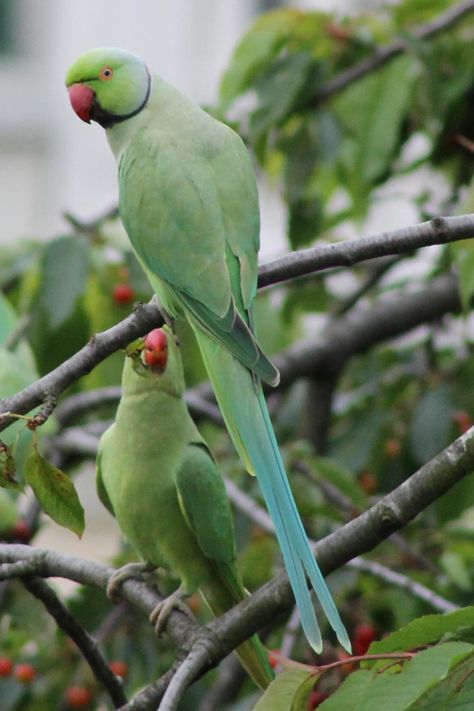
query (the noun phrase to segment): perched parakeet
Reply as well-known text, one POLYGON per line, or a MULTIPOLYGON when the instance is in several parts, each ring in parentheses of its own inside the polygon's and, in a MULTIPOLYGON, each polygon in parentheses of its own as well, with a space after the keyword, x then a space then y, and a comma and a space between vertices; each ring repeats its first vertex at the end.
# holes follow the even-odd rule
MULTIPOLYGON (((141 349, 141 359, 138 371, 130 357, 126 358, 122 380, 122 395, 114 422, 101 437, 97 459, 97 487, 101 500, 116 518, 121 530, 145 562, 171 569, 180 577, 182 594, 191 594, 199 589, 214 614, 221 615, 246 596, 235 565, 235 545, 231 510, 224 484, 211 453, 192 420, 183 397, 184 379, 179 348, 171 331, 165 327, 149 333, 141 349)), ((265 688, 273 677, 266 652, 257 637, 253 637, 235 650, 245 668, 260 687, 265 688)))
POLYGON ((72 107, 84 122, 96 121, 105 128, 119 167, 120 215, 136 254, 164 308, 173 317, 187 319, 193 329, 230 436, 247 470, 257 476, 275 528, 306 636, 315 651, 321 651, 322 640, 306 579, 308 577, 341 644, 350 651, 348 636, 309 544, 289 486, 260 383, 276 384, 280 376, 259 346, 252 331, 252 307, 257 287, 257 254, 259 247, 259 213, 256 180, 248 153, 239 136, 150 71, 142 60, 128 52, 113 48, 99 48, 82 55, 69 69, 66 80, 72 107))

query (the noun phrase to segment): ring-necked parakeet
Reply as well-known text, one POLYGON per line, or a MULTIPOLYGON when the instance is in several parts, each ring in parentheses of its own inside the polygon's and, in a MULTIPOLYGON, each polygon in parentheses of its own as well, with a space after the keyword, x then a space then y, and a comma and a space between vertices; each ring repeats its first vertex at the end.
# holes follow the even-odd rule
MULTIPOLYGON (((171 569, 181 580, 180 593, 191 594, 199 589, 214 614, 221 615, 246 596, 235 565, 235 545, 231 510, 224 484, 211 453, 192 420, 183 398, 184 379, 178 346, 172 333, 166 327, 150 332, 139 350, 146 365, 139 365, 139 373, 130 356, 125 360, 122 381, 122 395, 114 422, 101 437, 97 459, 97 485, 100 498, 117 520, 121 530, 146 563, 171 569)), ((264 689, 273 678, 266 651, 257 638, 253 637, 235 650, 246 669, 258 685, 264 689)), ((169 598, 173 605, 178 596, 174 594, 169 598)))
POLYGON ((172 317, 186 318, 194 330, 214 391, 232 440, 247 470, 257 476, 276 531, 306 636, 315 650, 321 652, 322 640, 307 582, 307 575, 341 644, 350 651, 349 638, 308 542, 288 482, 264 398, 260 380, 276 385, 280 374, 262 352, 252 332, 252 308, 257 286, 257 254, 259 247, 259 214, 256 182, 248 152, 239 136, 150 71, 142 60, 128 52, 113 48, 99 48, 82 55, 68 71, 66 80, 73 109, 84 122, 96 121, 105 128, 119 167, 119 205, 121 218, 136 254, 164 308, 172 317))

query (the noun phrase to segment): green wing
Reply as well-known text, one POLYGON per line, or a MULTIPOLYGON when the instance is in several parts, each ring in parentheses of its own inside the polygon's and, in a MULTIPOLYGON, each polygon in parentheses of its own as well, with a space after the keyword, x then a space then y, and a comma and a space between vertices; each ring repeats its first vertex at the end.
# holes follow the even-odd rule
POLYGON ((179 310, 192 315, 199 326, 228 348, 242 363, 268 382, 275 383, 279 374, 259 347, 246 322, 256 291, 259 223, 258 200, 255 178, 248 154, 240 138, 226 127, 205 115, 205 129, 198 136, 180 137, 179 143, 170 131, 148 130, 136 136, 121 160, 119 173, 121 216, 134 247, 156 290, 160 293, 160 286, 153 282, 153 275, 164 281, 173 292, 173 299, 179 310))
POLYGON ((231 563, 235 558, 235 546, 233 524, 230 506, 224 484, 213 459, 207 447, 202 444, 190 444, 187 449, 186 456, 176 475, 176 484, 180 506, 187 523, 195 535, 202 552, 209 558, 222 562, 231 563))
POLYGON ((97 454, 96 463, 96 489, 100 500, 107 510, 114 516, 115 516, 114 510, 103 481, 102 472, 102 461, 104 456, 105 448, 108 446, 107 443, 110 439, 112 432, 116 425, 114 423, 105 431, 101 437, 97 454))

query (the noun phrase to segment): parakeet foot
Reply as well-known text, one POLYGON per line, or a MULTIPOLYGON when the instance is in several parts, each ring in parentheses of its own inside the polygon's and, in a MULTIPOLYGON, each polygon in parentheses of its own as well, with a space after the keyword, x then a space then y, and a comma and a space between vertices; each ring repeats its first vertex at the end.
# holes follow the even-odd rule
POLYGON ((116 601, 119 596, 119 589, 123 582, 132 578, 143 578, 143 574, 151 572, 156 568, 148 563, 136 562, 138 563, 128 563, 117 570, 108 580, 106 588, 106 594, 111 600, 116 601))
POLYGON ((192 613, 187 606, 183 603, 182 599, 189 595, 180 587, 172 593, 158 604, 152 611, 149 616, 150 623, 154 625, 157 636, 160 636, 162 631, 173 608, 178 609, 185 614, 194 619, 192 613))

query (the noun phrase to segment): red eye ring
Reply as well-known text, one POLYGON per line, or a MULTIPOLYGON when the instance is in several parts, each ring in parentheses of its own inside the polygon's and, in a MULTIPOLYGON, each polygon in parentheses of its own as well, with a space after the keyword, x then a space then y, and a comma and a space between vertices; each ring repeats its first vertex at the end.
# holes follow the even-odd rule
POLYGON ((108 66, 104 66, 101 70, 99 76, 100 79, 106 81, 112 79, 113 75, 113 70, 112 68, 108 66))

